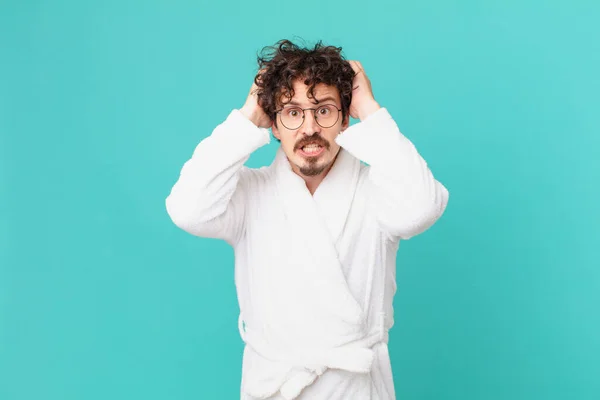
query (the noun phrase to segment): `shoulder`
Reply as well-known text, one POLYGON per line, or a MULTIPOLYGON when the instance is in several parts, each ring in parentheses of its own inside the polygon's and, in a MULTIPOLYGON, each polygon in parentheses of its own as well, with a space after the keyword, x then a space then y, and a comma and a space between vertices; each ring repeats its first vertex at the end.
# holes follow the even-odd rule
POLYGON ((265 166, 258 168, 251 168, 244 165, 240 171, 240 183, 244 186, 251 191, 259 190, 272 181, 273 172, 271 167, 265 166))

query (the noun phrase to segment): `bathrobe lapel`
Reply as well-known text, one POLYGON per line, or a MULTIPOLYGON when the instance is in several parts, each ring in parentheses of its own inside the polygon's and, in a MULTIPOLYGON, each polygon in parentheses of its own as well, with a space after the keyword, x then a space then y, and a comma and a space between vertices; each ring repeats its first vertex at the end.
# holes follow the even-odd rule
MULTIPOLYGON (((317 301, 324 313, 323 317, 334 325, 337 319, 355 327, 363 327, 364 321, 363 311, 349 289, 335 245, 343 230, 357 184, 360 167, 360 161, 341 148, 334 164, 312 197, 303 179, 293 172, 283 150, 279 148, 274 161, 277 193, 290 230, 294 233, 293 237, 300 240, 307 258, 303 264, 303 276, 308 289, 308 295, 317 301)), ((318 314, 318 310, 310 310, 314 315, 318 314)))
POLYGON ((341 147, 334 165, 318 187, 313 196, 313 199, 328 230, 334 245, 336 245, 343 231, 354 197, 358 182, 361 162, 341 147))

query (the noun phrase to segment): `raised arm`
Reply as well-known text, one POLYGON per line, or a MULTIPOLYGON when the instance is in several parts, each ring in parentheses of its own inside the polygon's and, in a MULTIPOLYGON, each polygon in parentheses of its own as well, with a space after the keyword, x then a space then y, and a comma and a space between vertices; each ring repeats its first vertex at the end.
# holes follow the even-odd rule
POLYGON ((392 238, 408 239, 425 231, 444 213, 450 193, 440 182, 435 179, 426 162, 417 151, 415 147, 399 130, 395 122, 385 108, 380 108, 363 121, 349 128, 337 137, 336 142, 356 157, 369 164, 367 180, 370 205, 382 229, 392 238))
POLYGON ((370 205, 383 231, 394 239, 408 239, 421 233, 431 227, 444 212, 449 198, 449 192, 440 182, 435 179, 426 162, 420 155, 411 141, 403 135, 387 110, 379 106, 374 100, 368 79, 358 62, 350 61, 358 73, 355 79, 355 88, 350 113, 355 118, 360 118, 361 122, 350 127, 336 138, 336 142, 356 157, 369 164, 367 181, 370 205))
POLYGON ((224 122, 217 126, 210 135, 198 144, 191 158, 183 166, 177 181, 166 199, 166 209, 173 222, 182 229, 196 236, 224 239, 231 244, 237 241, 243 232, 249 170, 244 165, 253 151, 270 142, 268 127, 272 124, 256 103, 255 94, 255 85, 253 85, 245 105, 240 109, 233 110, 224 122))

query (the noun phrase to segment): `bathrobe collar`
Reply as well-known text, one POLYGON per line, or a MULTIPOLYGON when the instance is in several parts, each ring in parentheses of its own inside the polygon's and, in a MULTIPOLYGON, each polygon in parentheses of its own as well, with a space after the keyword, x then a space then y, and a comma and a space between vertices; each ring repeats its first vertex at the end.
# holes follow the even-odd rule
POLYGON ((293 205, 304 203, 306 205, 313 203, 309 209, 316 209, 329 234, 331 243, 337 244, 343 230, 354 196, 359 178, 360 166, 360 161, 341 147, 333 165, 312 196, 309 191, 303 179, 294 172, 282 148, 279 146, 273 163, 280 182, 289 189, 293 190, 298 199, 287 199, 286 208, 288 212, 303 212, 292 209, 293 205))
POLYGON ((291 165, 281 147, 279 146, 274 163, 277 192, 287 221, 291 227, 304 242, 310 261, 306 263, 306 273, 313 287, 315 296, 321 296, 323 305, 334 318, 338 318, 355 327, 351 331, 364 327, 364 314, 359 304, 350 291, 339 259, 336 244, 344 227, 353 200, 359 177, 360 161, 341 147, 334 164, 315 192, 312 197, 303 179, 292 171, 291 165))

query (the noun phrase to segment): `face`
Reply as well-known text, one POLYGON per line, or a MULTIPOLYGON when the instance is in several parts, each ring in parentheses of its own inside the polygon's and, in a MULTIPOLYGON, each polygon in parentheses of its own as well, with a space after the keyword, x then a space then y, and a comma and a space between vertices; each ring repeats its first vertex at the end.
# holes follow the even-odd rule
MULTIPOLYGON (((280 114, 277 115, 277 126, 273 125, 272 130, 274 136, 281 141, 281 146, 289 161, 295 173, 302 176, 313 177, 327 172, 335 160, 340 148, 334 140, 337 135, 348 127, 348 115, 343 121, 340 110, 338 120, 332 127, 324 128, 317 124, 313 110, 306 110, 303 123, 299 128, 291 130, 282 125, 280 114)), ((291 102, 280 105, 284 110, 291 107, 310 108, 316 108, 328 104, 334 105, 341 110, 341 100, 337 88, 321 83, 315 86, 314 98, 309 98, 307 93, 308 87, 301 80, 297 80, 293 83, 294 95, 291 102)), ((288 101, 285 96, 283 101, 288 101)))

